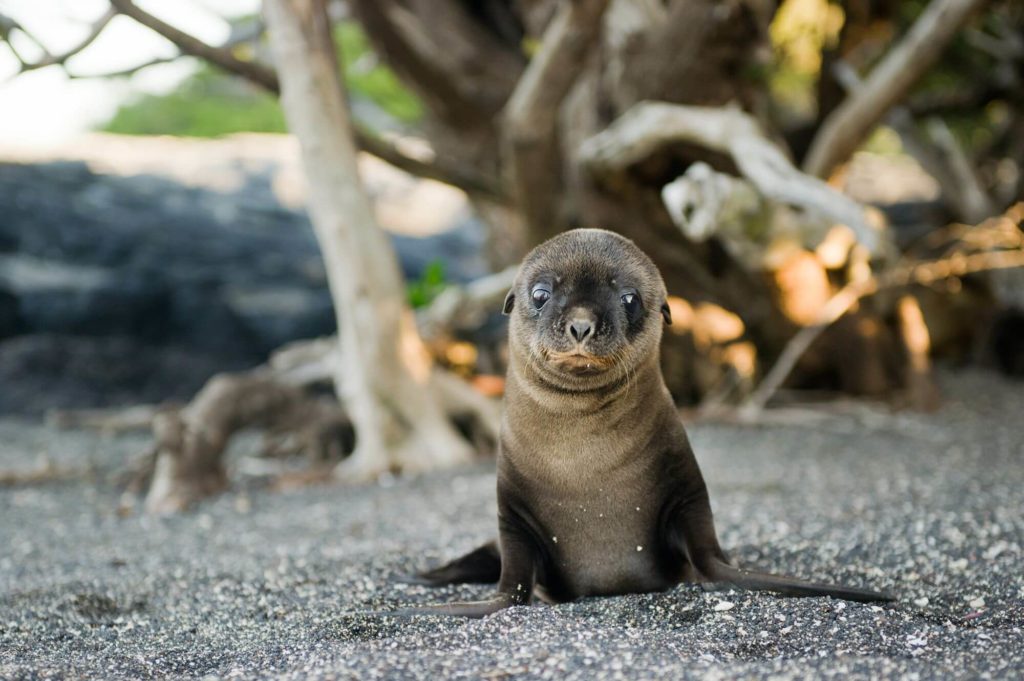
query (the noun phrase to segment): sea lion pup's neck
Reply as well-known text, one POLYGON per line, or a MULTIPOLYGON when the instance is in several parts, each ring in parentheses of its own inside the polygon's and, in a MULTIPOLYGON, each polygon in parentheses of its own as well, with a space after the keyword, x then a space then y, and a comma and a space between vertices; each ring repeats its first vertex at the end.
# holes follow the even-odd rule
POLYGON ((655 422, 664 419, 664 404, 670 402, 660 371, 657 352, 642 358, 640 365, 615 372, 604 381, 587 381, 574 386, 572 381, 551 381, 549 374, 534 362, 527 362, 511 353, 507 378, 498 475, 513 479, 528 478, 551 494, 572 496, 593 486, 594 476, 606 476, 612 471, 624 472, 645 465, 646 459, 635 456, 645 434, 655 429, 655 422), (664 394, 664 400, 651 400, 651 396, 664 394))
POLYGON ((510 354, 506 390, 506 406, 534 409, 562 415, 582 414, 593 415, 597 413, 626 410, 634 406, 646 392, 640 387, 650 384, 664 388, 657 352, 649 353, 635 366, 614 366, 605 373, 596 376, 576 377, 562 375, 543 365, 542 361, 531 356, 521 348, 513 346, 510 354))

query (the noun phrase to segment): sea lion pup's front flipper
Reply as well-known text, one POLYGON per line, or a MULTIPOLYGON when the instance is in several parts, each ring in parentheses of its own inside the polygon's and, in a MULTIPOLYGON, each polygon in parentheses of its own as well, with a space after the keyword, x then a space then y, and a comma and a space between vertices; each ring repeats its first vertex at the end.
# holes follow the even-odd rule
MULTIPOLYGON (((482 578, 475 581, 494 581, 483 577, 491 577, 496 566, 499 573, 498 592, 493 598, 478 601, 411 607, 389 612, 378 612, 373 614, 399 616, 436 615, 471 617, 483 617, 509 607, 529 604, 533 598, 539 554, 527 528, 514 513, 499 513, 500 549, 497 543, 489 543, 453 562, 427 574, 440 571, 441 576, 435 579, 451 579, 451 581, 435 581, 435 585, 471 581, 464 578, 468 575, 482 578)), ((499 506, 503 502, 499 496, 499 506)))
POLYGON ((730 565, 724 552, 719 545, 713 522, 709 499, 703 481, 698 480, 690 494, 680 494, 684 502, 674 509, 668 529, 668 544, 687 558, 700 575, 711 582, 724 582, 746 590, 769 591, 795 597, 829 597, 858 602, 886 602, 898 600, 893 595, 875 591, 801 580, 796 578, 752 571, 730 565))
POLYGON ((501 557, 496 542, 492 541, 444 565, 415 575, 397 577, 396 581, 405 583, 436 587, 452 584, 467 583, 497 583, 501 575, 501 557))

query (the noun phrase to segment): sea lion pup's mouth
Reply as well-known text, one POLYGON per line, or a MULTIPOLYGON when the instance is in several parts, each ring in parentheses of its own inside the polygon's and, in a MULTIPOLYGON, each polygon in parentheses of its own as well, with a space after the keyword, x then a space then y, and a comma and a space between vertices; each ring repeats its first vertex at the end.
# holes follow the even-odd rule
POLYGON ((555 351, 545 350, 543 354, 548 363, 562 371, 580 376, 592 375, 602 373, 611 368, 615 362, 613 357, 594 355, 578 349, 567 351, 555 351))

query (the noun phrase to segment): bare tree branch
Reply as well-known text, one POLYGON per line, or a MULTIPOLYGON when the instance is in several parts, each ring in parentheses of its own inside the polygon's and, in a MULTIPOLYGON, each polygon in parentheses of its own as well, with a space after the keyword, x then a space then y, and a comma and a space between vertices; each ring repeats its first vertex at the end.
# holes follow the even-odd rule
POLYGON ((677 105, 658 102, 640 102, 625 113, 607 129, 587 140, 581 150, 581 157, 592 171, 602 173, 620 170, 647 157, 657 150, 671 143, 687 142, 730 155, 742 174, 753 183, 762 194, 771 199, 813 211, 849 227, 860 243, 874 253, 882 252, 883 243, 877 230, 868 223, 863 206, 833 189, 820 180, 801 173, 773 142, 767 139, 751 116, 735 108, 712 108, 677 105))
POLYGON ((145 69, 158 65, 170 63, 182 58, 183 54, 179 53, 172 56, 164 57, 157 57, 127 68, 107 72, 93 73, 79 73, 72 71, 66 70, 68 78, 74 80, 96 79, 119 78, 129 77, 145 69))
POLYGON ((185 54, 203 59, 229 72, 238 74, 274 93, 279 91, 278 79, 272 68, 259 63, 238 59, 227 49, 212 46, 184 32, 141 9, 130 0, 110 0, 113 6, 119 13, 130 17, 159 34, 174 44, 185 54))
POLYGON ((528 229, 536 236, 558 226, 557 211, 562 173, 559 150, 556 140, 557 116, 562 103, 576 78, 599 31, 608 0, 575 0, 562 3, 558 12, 545 31, 540 47, 520 79, 505 108, 504 142, 508 168, 515 198, 524 214, 528 229))
POLYGON ((499 203, 507 202, 508 198, 505 189, 497 179, 453 161, 437 156, 429 160, 411 156, 398 149, 396 145, 356 124, 354 128, 354 136, 360 149, 414 176, 435 180, 461 189, 467 193, 499 203))
POLYGON ((115 9, 110 8, 92 24, 87 35, 78 43, 62 53, 54 54, 47 52, 43 58, 37 61, 28 63, 22 62, 20 72, 22 73, 55 65, 65 65, 68 60, 84 50, 96 40, 110 22, 118 13, 115 9))
POLYGON ((520 79, 506 107, 505 116, 513 141, 535 142, 544 138, 554 126, 559 107, 576 77, 577 72, 598 32, 608 0, 579 0, 564 3, 545 32, 540 47, 520 79))
POLYGON ((635 36, 612 58, 621 61, 621 68, 603 70, 615 80, 607 94, 621 112, 639 101, 654 100, 709 106, 738 100, 747 108, 752 107, 753 81, 726 75, 754 67, 762 60, 758 55, 770 50, 768 28, 779 2, 759 0, 683 0, 659 2, 646 0, 642 2, 615 2, 610 13, 608 28, 610 33, 620 33, 619 41, 632 32, 635 36), (635 33, 637 20, 647 27, 640 33, 635 33), (632 21, 624 15, 625 11, 635 15, 632 21))
MULTIPOLYGON (((128 68, 115 71, 99 73, 77 73, 66 70, 69 78, 74 79, 127 77, 149 67, 172 62, 187 55, 179 49, 176 54, 165 57, 157 57, 128 68)), ((256 21, 244 29, 239 31, 223 44, 219 45, 214 49, 230 51, 238 46, 258 40, 264 34, 265 28, 262 21, 256 21)))
POLYGON ((862 89, 851 95, 827 117, 815 137, 803 165, 805 172, 818 177, 826 177, 834 167, 849 157, 894 104, 902 99, 913 85, 932 67, 960 28, 976 10, 985 4, 985 0, 933 0, 905 36, 883 59, 866 80, 862 89))
POLYGON ((0 12, 0 40, 7 42, 9 48, 21 66, 25 66, 29 62, 22 57, 10 39, 11 34, 15 31, 18 31, 37 46, 43 54, 45 58, 50 58, 52 55, 43 43, 31 32, 26 29, 14 18, 0 12))
MULTIPOLYGON (((980 222, 995 212, 994 204, 983 188, 979 179, 966 156, 944 122, 936 117, 928 117, 928 128, 932 144, 920 133, 908 108, 902 105, 894 105, 885 117, 886 122, 897 132, 907 152, 917 160, 925 171, 939 183, 942 196, 957 218, 973 224, 980 222)), ((860 92, 863 88, 863 83, 851 65, 838 59, 833 68, 835 79, 850 93, 860 92)))
POLYGON ((926 129, 945 161, 960 190, 958 195, 959 219, 974 223, 992 215, 996 211, 994 203, 985 190, 975 168, 945 121, 935 116, 926 120, 926 129))
POLYGON ((487 124, 504 107, 526 64, 520 39, 515 39, 510 43, 498 37, 489 21, 495 16, 483 6, 505 4, 507 12, 515 12, 508 0, 487 0, 471 2, 464 0, 402 0, 396 3, 409 11, 403 16, 416 18, 416 23, 439 49, 434 56, 455 81, 466 99, 488 117, 487 124))

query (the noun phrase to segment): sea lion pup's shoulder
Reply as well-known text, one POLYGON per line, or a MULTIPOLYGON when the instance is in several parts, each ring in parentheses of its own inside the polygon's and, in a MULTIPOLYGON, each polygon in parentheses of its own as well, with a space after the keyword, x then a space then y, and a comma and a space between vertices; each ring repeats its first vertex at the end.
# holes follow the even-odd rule
POLYGON ((653 261, 629 240, 608 230, 584 229, 562 233, 534 249, 525 258, 503 307, 510 316, 508 376, 498 458, 499 540, 412 580, 419 583, 498 582, 498 593, 490 600, 402 610, 404 614, 428 613, 481 616, 509 606, 529 603, 535 593, 551 601, 567 601, 578 597, 664 590, 682 581, 714 581, 797 596, 829 596, 858 601, 891 600, 886 594, 748 571, 730 566, 716 535, 706 486, 660 371, 658 356, 663 324, 670 322, 664 282, 653 261))

